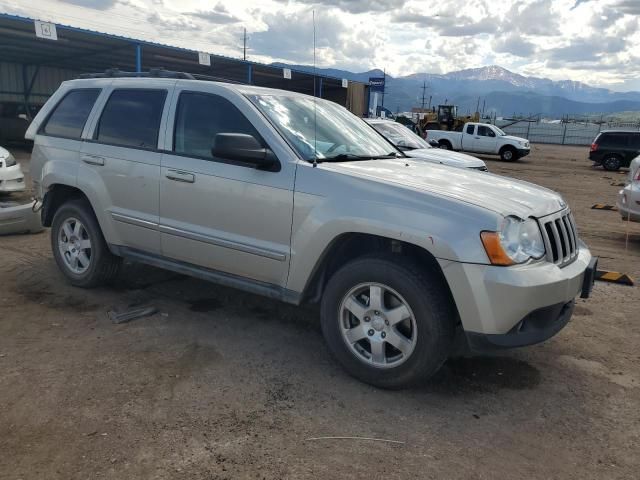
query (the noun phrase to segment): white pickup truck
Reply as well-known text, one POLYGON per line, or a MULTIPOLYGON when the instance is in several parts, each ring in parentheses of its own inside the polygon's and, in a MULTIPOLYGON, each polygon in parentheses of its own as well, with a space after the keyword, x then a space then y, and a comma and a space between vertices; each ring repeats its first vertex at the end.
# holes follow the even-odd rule
POLYGON ((514 161, 531 153, 529 141, 523 138, 507 135, 499 128, 493 125, 480 123, 466 123, 461 132, 436 130, 427 130, 427 139, 437 141, 441 148, 452 150, 477 153, 499 155, 503 161, 514 161))

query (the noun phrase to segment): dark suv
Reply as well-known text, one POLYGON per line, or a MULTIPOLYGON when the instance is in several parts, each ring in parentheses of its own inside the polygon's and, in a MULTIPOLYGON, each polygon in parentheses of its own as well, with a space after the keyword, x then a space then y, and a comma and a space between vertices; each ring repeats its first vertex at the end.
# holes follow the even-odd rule
POLYGON ((631 161, 640 154, 640 131, 618 130, 608 130, 600 133, 594 140, 591 146, 589 157, 597 165, 601 164, 606 170, 615 171, 622 167, 629 167, 631 161))

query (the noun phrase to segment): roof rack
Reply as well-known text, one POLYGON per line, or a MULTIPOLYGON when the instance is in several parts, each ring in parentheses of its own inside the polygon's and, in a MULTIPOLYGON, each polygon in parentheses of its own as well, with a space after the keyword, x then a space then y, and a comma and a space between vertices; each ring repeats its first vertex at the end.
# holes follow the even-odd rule
POLYGON ((92 73, 82 74, 78 77, 82 79, 101 78, 118 78, 141 77, 165 78, 194 79, 194 76, 189 73, 172 71, 166 70, 162 68, 153 68, 146 72, 132 72, 122 71, 116 68, 108 69, 101 73, 92 73))
POLYGON ((145 72, 129 72, 120 70, 116 68, 112 68, 100 73, 91 73, 81 74, 79 78, 84 79, 107 78, 134 78, 138 77, 151 78, 169 78, 178 79, 201 80, 226 82, 229 83, 243 84, 246 83, 221 77, 211 76, 204 74, 194 74, 186 72, 172 71, 161 68, 152 68, 145 72))

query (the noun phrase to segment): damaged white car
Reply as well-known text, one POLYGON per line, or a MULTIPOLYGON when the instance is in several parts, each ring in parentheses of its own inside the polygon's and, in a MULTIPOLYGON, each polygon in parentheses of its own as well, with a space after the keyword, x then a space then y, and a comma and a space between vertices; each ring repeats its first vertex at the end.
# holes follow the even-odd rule
POLYGON ((0 146, 0 193, 25 191, 25 186, 24 175, 19 164, 10 152, 0 146))

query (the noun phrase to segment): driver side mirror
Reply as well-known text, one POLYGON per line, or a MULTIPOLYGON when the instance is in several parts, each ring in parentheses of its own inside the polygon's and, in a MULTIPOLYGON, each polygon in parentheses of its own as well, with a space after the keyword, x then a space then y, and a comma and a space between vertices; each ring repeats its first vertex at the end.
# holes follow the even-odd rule
POLYGON ((491 137, 496 137, 496 135, 494 131, 492 130, 488 130, 488 136, 491 137))
POLYGON ((225 159, 234 160, 254 165, 256 169, 272 171, 280 171, 280 165, 275 155, 269 148, 265 147, 253 135, 238 133, 220 133, 215 135, 211 152, 213 156, 225 159))
POLYGON ((22 113, 18 115, 18 118, 23 120, 28 121, 28 118, 26 114, 22 113))

